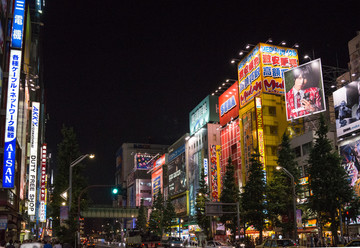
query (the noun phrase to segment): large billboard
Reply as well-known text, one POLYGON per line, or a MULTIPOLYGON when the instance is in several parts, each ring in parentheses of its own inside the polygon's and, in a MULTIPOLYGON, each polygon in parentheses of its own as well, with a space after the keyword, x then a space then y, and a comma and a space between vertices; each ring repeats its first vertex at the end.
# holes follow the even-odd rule
POLYGON ((146 170, 152 167, 154 165, 151 162, 153 155, 152 155, 145 153, 136 153, 134 157, 135 170, 136 169, 142 169, 146 170))
POLYGON ((346 142, 346 144, 344 141, 340 147, 340 153, 342 160, 342 165, 346 171, 349 177, 349 184, 354 187, 355 192, 359 197, 360 195, 360 143, 360 139, 358 138, 346 142))
POLYGON ((190 113, 189 115, 190 129, 190 135, 193 135, 195 133, 205 125, 209 122, 217 122, 219 121, 218 108, 217 106, 218 102, 218 97, 216 96, 208 96, 200 102, 190 113))
POLYGON ((262 92, 274 94, 284 94, 284 88, 283 75, 285 71, 298 65, 298 55, 296 49, 289 48, 271 45, 269 44, 260 43, 252 49, 249 53, 238 65, 239 94, 240 106, 241 108, 252 100, 262 92))
POLYGON ((36 205, 37 195, 36 191, 37 187, 37 178, 38 156, 38 141, 39 119, 39 112, 40 102, 33 102, 32 105, 31 131, 30 140, 30 158, 29 171, 28 194, 28 216, 34 216, 36 211, 36 205))
POLYGON ((354 81, 343 87, 334 92, 333 95, 334 104, 336 120, 336 124, 337 136, 342 136, 350 133, 359 129, 360 127, 360 81, 354 81))
POLYGON ((290 120, 308 116, 309 115, 318 113, 326 110, 324 89, 321 64, 321 60, 317 59, 302 65, 290 70, 284 72, 285 86, 285 90, 286 92, 285 97, 287 117, 288 122, 290 120))
POLYGON ((239 115, 239 101, 238 86, 238 82, 236 82, 226 90, 223 94, 219 96, 219 105, 220 109, 219 113, 220 123, 221 126, 225 126, 228 123, 233 119, 237 118, 239 115))
POLYGON ((4 149, 3 172, 3 179, 2 184, 3 188, 14 188, 15 176, 15 161, 16 157, 15 155, 16 149, 18 110, 20 79, 21 62, 22 52, 18 50, 10 50, 10 60, 8 82, 7 96, 6 115, 5 130, 4 149))
POLYGON ((169 188, 168 186, 169 192, 169 196, 173 196, 183 192, 185 191, 187 186, 186 175, 186 171, 185 150, 185 145, 184 145, 173 152, 176 154, 180 154, 176 157, 174 157, 170 155, 169 156, 168 170, 169 180, 169 188))
POLYGON ((165 154, 158 159, 154 162, 153 171, 151 176, 152 182, 152 195, 153 197, 157 195, 159 191, 162 192, 163 190, 163 164, 164 166, 166 161, 165 158, 165 154))
POLYGON ((23 34, 24 20, 25 4, 25 0, 15 0, 14 9, 13 22, 12 26, 11 43, 11 47, 21 49, 22 47, 23 34))

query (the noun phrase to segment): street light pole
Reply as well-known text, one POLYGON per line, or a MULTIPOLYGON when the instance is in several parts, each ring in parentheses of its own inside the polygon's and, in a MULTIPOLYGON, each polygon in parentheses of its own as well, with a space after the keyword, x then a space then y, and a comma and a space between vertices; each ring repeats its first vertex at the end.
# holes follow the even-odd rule
POLYGON ((277 165, 276 169, 281 169, 290 177, 292 186, 293 202, 294 221, 294 241, 296 242, 298 237, 297 236, 297 227, 296 210, 296 200, 295 187, 294 176, 286 169, 282 167, 278 166, 277 165))
POLYGON ((86 155, 82 155, 72 162, 69 167, 69 212, 71 211, 72 197, 72 168, 76 165, 78 164, 83 160, 88 157, 92 158, 91 159, 95 157, 95 155, 91 154, 84 154, 86 155))

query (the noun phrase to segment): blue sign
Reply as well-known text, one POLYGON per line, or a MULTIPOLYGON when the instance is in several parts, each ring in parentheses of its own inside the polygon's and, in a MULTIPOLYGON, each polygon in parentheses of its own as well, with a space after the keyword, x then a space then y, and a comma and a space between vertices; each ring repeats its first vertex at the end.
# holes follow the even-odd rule
POLYGON ((11 47, 13 48, 17 48, 21 49, 22 47, 23 30, 24 24, 25 1, 26 0, 15 0, 13 22, 12 28, 11 43, 11 47))
POLYGON ((6 114, 4 148, 3 175, 3 183, 2 181, 3 188, 14 188, 15 166, 16 139, 17 120, 18 108, 19 87, 19 83, 21 63, 21 50, 10 50, 10 62, 9 67, 8 88, 7 99, 6 114))
POLYGON ((177 149, 170 154, 169 153, 168 162, 170 162, 171 161, 180 155, 185 152, 185 145, 183 145, 177 149))

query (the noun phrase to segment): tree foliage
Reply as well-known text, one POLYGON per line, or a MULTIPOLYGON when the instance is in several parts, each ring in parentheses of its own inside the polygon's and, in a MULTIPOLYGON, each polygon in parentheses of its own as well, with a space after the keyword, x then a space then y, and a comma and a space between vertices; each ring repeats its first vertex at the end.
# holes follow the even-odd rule
POLYGON ((249 176, 248 180, 246 184, 243 188, 243 193, 241 194, 241 198, 242 208, 244 212, 245 220, 249 225, 252 225, 260 232, 259 241, 262 242, 262 233, 265 223, 265 209, 266 211, 265 202, 265 184, 265 176, 264 172, 263 167, 259 160, 260 155, 257 151, 256 153, 252 154, 250 160, 249 176))
POLYGON ((164 231, 169 234, 171 231, 171 226, 173 225, 174 221, 175 220, 177 216, 176 215, 175 209, 170 198, 168 198, 168 199, 166 202, 166 206, 164 210, 163 221, 163 223, 164 231))
POLYGON ((160 190, 157 195, 154 198, 153 206, 152 207, 150 216, 149 221, 149 228, 152 233, 159 236, 162 236, 163 226, 163 221, 164 203, 163 196, 160 190))
POLYGON ((54 236, 58 237, 60 241, 68 243, 74 243, 75 236, 74 234, 77 229, 77 198, 81 190, 86 187, 86 182, 82 173, 83 166, 81 164, 77 164, 72 170, 73 183, 72 186, 72 208, 69 214, 69 218, 64 225, 60 225, 60 207, 64 201, 60 196, 69 186, 69 167, 72 162, 80 156, 79 147, 74 129, 70 127, 63 126, 61 130, 63 140, 58 144, 56 156, 56 165, 53 195, 49 206, 49 214, 53 219, 53 224, 54 236))
POLYGON ((344 169, 341 165, 341 159, 337 152, 333 148, 330 141, 327 137, 328 128, 322 115, 321 116, 319 124, 316 134, 315 142, 310 152, 308 163, 309 167, 308 169, 310 177, 309 183, 312 194, 309 199, 309 206, 317 215, 320 225, 330 222, 331 224, 331 229, 336 245, 338 241, 337 230, 339 226, 339 221, 338 210, 342 208, 345 204, 352 202, 354 198, 354 192, 349 183, 348 182, 348 177, 344 169))
MULTIPOLYGON (((275 170, 272 179, 268 184, 266 188, 266 197, 267 203, 268 217, 274 227, 282 228, 284 234, 288 237, 290 237, 290 232, 294 232, 293 199, 293 194, 291 182, 291 178, 288 176, 281 170, 275 170)), ((282 141, 279 146, 278 155, 277 166, 284 168, 291 173, 294 177, 294 183, 298 185, 300 175, 295 158, 296 156, 293 150, 290 146, 290 140, 288 135, 285 132, 282 137, 282 141)), ((299 187, 297 191, 298 193, 299 187)))
POLYGON ((199 188, 197 192, 196 203, 195 202, 196 215, 196 219, 198 224, 202 229, 207 237, 210 238, 210 216, 206 216, 205 213, 205 208, 206 202, 210 202, 208 188, 205 181, 204 174, 204 168, 202 168, 199 181, 199 188))
MULTIPOLYGON (((223 203, 235 203, 239 202, 239 198, 240 198, 238 186, 237 186, 235 178, 235 168, 232 162, 232 161, 231 157, 229 157, 224 178, 222 184, 223 184, 223 188, 221 193, 220 200, 223 203)), ((232 235, 235 235, 237 226, 237 214, 223 214, 220 218, 221 222, 227 224, 225 224, 226 228, 230 228, 232 231, 232 235)), ((222 208, 224 212, 232 212, 236 213, 237 209, 235 205, 233 206, 223 206, 222 208)))
POLYGON ((144 199, 141 199, 141 203, 140 205, 139 212, 138 216, 136 220, 136 228, 141 232, 139 233, 144 234, 146 232, 147 224, 147 216, 148 212, 146 207, 144 205, 144 199))

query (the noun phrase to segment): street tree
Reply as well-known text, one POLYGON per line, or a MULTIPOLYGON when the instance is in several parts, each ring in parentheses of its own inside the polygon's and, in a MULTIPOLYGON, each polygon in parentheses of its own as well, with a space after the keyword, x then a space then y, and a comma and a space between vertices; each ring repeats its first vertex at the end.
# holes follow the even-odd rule
POLYGON ((309 199, 309 206, 312 211, 317 214, 320 227, 327 223, 331 224, 330 228, 332 232, 333 240, 335 241, 335 245, 338 244, 338 237, 337 232, 339 225, 339 210, 345 205, 351 203, 354 199, 354 192, 348 181, 348 176, 341 164, 341 159, 337 151, 333 147, 330 141, 327 137, 328 129, 323 115, 321 115, 318 128, 316 132, 316 136, 314 144, 310 152, 308 161, 309 183, 310 189, 312 193, 309 199))
MULTIPOLYGON (((224 178, 222 183, 223 187, 220 198, 221 203, 235 203, 239 202, 239 198, 240 198, 238 186, 236 182, 235 175, 235 168, 232 162, 231 156, 229 157, 224 178)), ((233 239, 235 239, 236 230, 237 226, 237 214, 235 214, 237 210, 236 205, 224 205, 222 208, 224 212, 234 212, 233 214, 223 214, 220 218, 221 222, 225 224, 226 229, 228 228, 232 231, 233 239)))
POLYGON ((177 216, 176 215, 175 209, 173 204, 170 198, 168 198, 168 199, 166 202, 166 206, 164 210, 163 219, 163 223, 164 231, 168 234, 170 234, 171 230, 171 226, 172 226, 177 216))
MULTIPOLYGON (((273 175, 266 188, 266 199, 267 203, 268 217, 274 227, 278 227, 282 229, 286 237, 290 237, 291 232, 294 232, 293 201, 293 194, 291 180, 281 169, 274 171, 273 175)), ((300 175, 297 162, 295 160, 296 156, 294 151, 290 146, 290 140, 288 135, 285 132, 282 137, 282 141, 278 148, 278 156, 277 165, 289 171, 293 176, 295 185, 298 185, 300 175)))
POLYGON ((204 233, 210 240, 210 233, 211 235, 210 226, 210 216, 206 216, 205 213, 205 208, 206 202, 210 202, 208 188, 205 181, 204 171, 203 167, 201 170, 199 182, 199 188, 197 192, 196 203, 195 202, 196 215, 196 219, 198 224, 204 232, 204 233))
POLYGON ((147 218, 148 212, 146 206, 144 206, 144 199, 141 199, 141 202, 138 215, 136 222, 136 227, 140 232, 141 235, 145 234, 147 226, 147 218))
POLYGON ((163 222, 164 202, 163 197, 162 195, 160 190, 156 196, 154 196, 154 200, 149 220, 149 226, 150 232, 151 232, 156 235, 162 237, 163 226, 163 222))
POLYGON ((259 240, 261 243, 263 238, 262 234, 265 224, 265 219, 266 217, 265 210, 266 212, 265 197, 266 190, 265 175, 262 164, 259 160, 260 156, 257 150, 256 153, 252 154, 250 159, 249 176, 246 184, 243 188, 243 193, 242 191, 241 198, 242 208, 244 212, 245 220, 249 225, 253 225, 259 232, 259 240))
MULTIPOLYGON (((59 196, 69 187, 69 166, 74 160, 80 156, 79 147, 75 131, 72 127, 66 127, 64 124, 61 130, 62 140, 57 146, 55 175, 54 184, 54 189, 51 203, 50 201, 49 214, 53 220, 53 228, 55 236, 59 238, 63 242, 70 243, 74 243, 75 236, 74 235, 77 229, 77 211, 76 207, 72 208, 69 214, 69 217, 64 226, 60 224, 60 208, 65 200, 59 196)), ((83 168, 83 164, 78 164, 73 169, 73 182, 77 182, 72 184, 72 206, 76 206, 77 197, 81 190, 87 186, 86 182, 83 176, 80 175, 83 168)))

